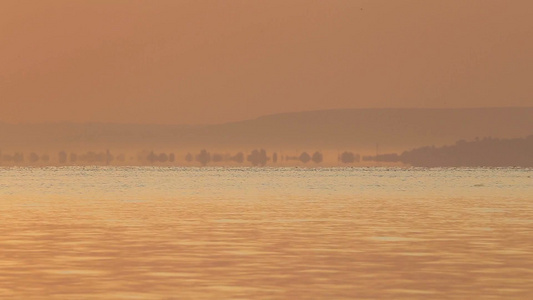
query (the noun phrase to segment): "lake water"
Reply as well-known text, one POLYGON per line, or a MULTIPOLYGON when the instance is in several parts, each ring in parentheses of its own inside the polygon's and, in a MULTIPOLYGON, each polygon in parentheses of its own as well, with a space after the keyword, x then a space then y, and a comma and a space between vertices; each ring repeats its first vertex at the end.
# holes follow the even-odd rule
POLYGON ((0 298, 41 299, 363 299, 371 298, 398 299, 533 299, 533 169, 411 169, 355 168, 308 169, 296 168, 97 168, 68 167, 64 168, 0 168, 0 298))

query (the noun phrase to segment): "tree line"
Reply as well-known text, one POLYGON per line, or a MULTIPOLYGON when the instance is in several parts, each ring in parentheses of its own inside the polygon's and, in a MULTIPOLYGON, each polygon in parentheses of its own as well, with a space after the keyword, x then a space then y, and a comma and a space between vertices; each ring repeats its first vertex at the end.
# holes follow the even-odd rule
MULTIPOLYGON (((17 165, 26 163, 33 164, 51 164, 56 163, 60 165, 96 164, 101 165, 109 165, 115 163, 119 164, 136 163, 144 165, 170 164, 175 163, 178 159, 175 153, 147 151, 140 152, 134 157, 129 157, 124 153, 120 153, 115 155, 109 150, 104 151, 89 151, 82 153, 59 151, 54 159, 48 153, 40 154, 33 152, 26 155, 22 152, 8 153, 2 153, 0 150, 0 164, 17 165)), ((264 149, 255 149, 248 153, 240 152, 233 154, 227 153, 210 152, 204 148, 195 154, 189 152, 183 157, 185 162, 189 164, 198 163, 203 166, 225 162, 241 164, 249 163, 253 166, 264 166, 270 164, 276 164, 282 162, 299 162, 305 164, 311 163, 318 164, 324 162, 324 155, 321 151, 309 152, 304 151, 297 155, 285 155, 275 152, 269 153, 264 149)), ((355 163, 360 161, 360 155, 349 151, 346 151, 338 155, 338 161, 347 164, 355 163)))
MULTIPOLYGON (((437 147, 433 146, 420 147, 400 153, 388 153, 371 156, 360 156, 359 154, 347 151, 338 154, 337 161, 342 164, 352 164, 361 162, 374 163, 402 164, 420 167, 475 167, 479 166, 496 167, 518 166, 523 167, 533 167, 533 134, 525 138, 507 139, 500 139, 488 137, 471 141, 460 140, 453 145, 437 147)), ((309 152, 304 151, 296 155, 285 155, 275 152, 269 153, 263 148, 255 149, 248 153, 238 152, 233 154, 213 152, 203 149, 196 153, 187 153, 181 161, 175 153, 147 151, 139 152, 136 157, 129 157, 123 153, 115 155, 108 150, 104 151, 89 151, 82 153, 59 151, 55 157, 51 156, 47 153, 41 154, 33 152, 26 155, 22 152, 6 153, 0 152, 0 165, 10 165, 37 164, 82 165, 139 164, 144 165, 173 164, 179 161, 190 165, 197 164, 204 166, 223 163, 248 164, 254 166, 262 166, 273 164, 295 162, 305 164, 321 164, 324 160, 324 155, 321 151, 309 152)))

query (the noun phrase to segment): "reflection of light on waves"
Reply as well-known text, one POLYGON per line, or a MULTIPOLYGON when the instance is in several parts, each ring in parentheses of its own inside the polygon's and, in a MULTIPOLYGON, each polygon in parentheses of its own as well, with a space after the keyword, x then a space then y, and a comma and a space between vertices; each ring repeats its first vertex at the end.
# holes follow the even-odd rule
MULTIPOLYGON (((441 298, 445 296, 460 298, 496 294, 511 298, 526 298, 533 284, 531 227, 533 215, 530 181, 518 170, 492 170, 463 172, 459 170, 383 170, 332 169, 308 171, 291 169, 261 172, 201 170, 157 172, 140 168, 135 176, 109 177, 95 169, 80 176, 62 170, 49 176, 42 170, 27 171, 19 170, 8 175, 15 184, 0 192, 0 208, 2 215, 0 234, 1 297, 12 298, 79 298, 83 295, 100 299, 128 297, 151 298, 182 295, 187 298, 297 298, 352 298, 356 295, 365 298, 441 298), (47 193, 39 194, 39 178, 46 177, 53 183, 55 175, 65 180, 70 188, 60 188, 54 197, 54 186, 46 186, 47 193), (149 194, 135 195, 139 190, 120 190, 121 185, 136 186, 145 181, 149 194), (247 187, 243 193, 234 185, 224 191, 226 183, 237 180, 247 187), (96 192, 101 185, 106 188, 98 193, 87 194, 78 190, 88 186, 96 192), (512 181, 515 187, 501 191, 502 182, 512 181), (436 198, 423 193, 435 187, 440 195, 436 198), (483 177, 484 189, 472 187, 483 177), (401 185, 406 191, 395 193, 401 185), (375 188, 377 177, 381 183, 375 188)), ((65 181, 56 180, 55 185, 64 185, 65 181)))

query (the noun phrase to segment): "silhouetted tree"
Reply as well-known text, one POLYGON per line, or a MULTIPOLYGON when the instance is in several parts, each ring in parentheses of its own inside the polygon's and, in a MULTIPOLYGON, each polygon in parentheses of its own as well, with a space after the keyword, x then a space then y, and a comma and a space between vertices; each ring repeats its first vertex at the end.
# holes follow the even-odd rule
POLYGON ((193 155, 191 153, 187 153, 186 157, 185 155, 185 160, 188 162, 192 162, 193 160, 193 155))
POLYGON ((300 154, 299 159, 301 162, 306 163, 310 161, 311 160, 311 156, 306 152, 304 152, 300 154))
POLYGON ((253 166, 262 166, 266 165, 268 158, 264 149, 259 149, 261 150, 253 150, 251 154, 247 156, 247 160, 252 163, 253 166))
POLYGON ((29 161, 33 163, 34 163, 38 161, 39 159, 39 157, 36 153, 32 152, 31 154, 30 152, 29 161))
POLYGON ((208 152, 204 149, 196 156, 196 160, 202 164, 204 166, 208 164, 211 160, 211 156, 209 152, 208 152))
POLYGON ((106 153, 102 152, 96 154, 96 161, 102 163, 103 163, 107 161, 107 157, 106 153))
POLYGON ((273 163, 277 163, 278 158, 278 154, 277 153, 273 153, 272 158, 273 163))
POLYGON ((67 153, 64 151, 60 151, 58 154, 58 162, 61 164, 65 164, 67 160, 67 153))
POLYGON ((148 161, 152 164, 158 160, 158 158, 152 150, 148 155, 147 158, 148 161))
POLYGON ((353 163, 355 160, 355 155, 351 152, 343 152, 340 156, 340 161, 344 163, 353 163))
POLYGON ((110 153, 109 149, 107 149, 105 155, 105 161, 106 165, 108 165, 114 160, 114 156, 110 153))
POLYGON ((322 153, 321 153, 317 151, 317 152, 314 153, 312 157, 313 162, 317 163, 321 163, 323 161, 323 157, 322 153))
POLYGON ((13 157, 13 161, 16 163, 20 163, 24 161, 24 157, 23 153, 19 152, 15 153, 13 157))

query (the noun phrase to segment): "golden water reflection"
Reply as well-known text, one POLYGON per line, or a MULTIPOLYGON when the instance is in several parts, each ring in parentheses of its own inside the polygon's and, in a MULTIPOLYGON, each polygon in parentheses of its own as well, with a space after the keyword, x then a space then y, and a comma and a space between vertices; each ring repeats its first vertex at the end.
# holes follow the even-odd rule
POLYGON ((360 198, 339 196, 313 198, 308 195, 284 197, 257 196, 253 199, 238 197, 196 197, 155 198, 130 201, 111 199, 89 200, 40 198, 11 201, 4 196, 1 203, 0 252, 0 297, 27 299, 194 299, 211 298, 274 299, 319 299, 366 298, 403 299, 468 298, 533 299, 533 198, 449 198, 436 200, 425 198, 360 198))

